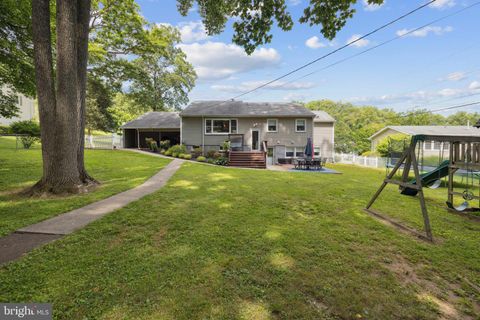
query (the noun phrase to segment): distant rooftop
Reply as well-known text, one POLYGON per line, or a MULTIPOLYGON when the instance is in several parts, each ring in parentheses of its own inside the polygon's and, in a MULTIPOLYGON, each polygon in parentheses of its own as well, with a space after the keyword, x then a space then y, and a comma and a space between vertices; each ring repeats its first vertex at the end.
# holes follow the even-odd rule
POLYGON ((292 103, 278 103, 256 102, 230 101, 200 101, 192 103, 179 114, 182 116, 190 117, 201 116, 211 116, 244 117, 313 117, 316 115, 300 104, 292 103))
POLYGON ((405 134, 410 135, 434 135, 443 136, 447 135, 452 136, 480 136, 480 129, 470 126, 388 126, 378 131, 369 138, 370 139, 375 138, 376 136, 389 129, 405 134))
POLYGON ((329 114, 324 111, 312 111, 315 115, 314 122, 326 122, 330 123, 331 122, 335 122, 335 119, 329 115, 329 114))
POLYGON ((148 112, 134 120, 131 121, 120 127, 123 129, 180 129, 180 117, 178 112, 148 112))

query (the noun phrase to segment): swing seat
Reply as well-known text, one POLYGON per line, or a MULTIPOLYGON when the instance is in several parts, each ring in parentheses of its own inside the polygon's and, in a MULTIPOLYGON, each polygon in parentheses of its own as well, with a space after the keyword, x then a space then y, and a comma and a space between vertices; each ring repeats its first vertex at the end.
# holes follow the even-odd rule
POLYGON ((465 211, 469 206, 469 205, 468 201, 464 201, 463 203, 456 207, 450 202, 447 201, 446 203, 449 208, 459 212, 465 211))

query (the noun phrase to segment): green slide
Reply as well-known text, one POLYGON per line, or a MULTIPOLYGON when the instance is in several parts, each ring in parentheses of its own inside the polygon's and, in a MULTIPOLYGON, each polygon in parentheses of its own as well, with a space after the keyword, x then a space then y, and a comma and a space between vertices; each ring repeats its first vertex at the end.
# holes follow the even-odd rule
MULTIPOLYGON (((427 186, 436 181, 448 175, 448 172, 449 160, 445 160, 437 167, 433 170, 429 172, 424 173, 420 175, 422 182, 422 186, 427 186)), ((411 188, 404 188, 401 192, 401 194, 411 196, 415 196, 418 192, 419 191, 411 188)), ((416 181, 417 180, 413 179, 408 183, 412 184, 416 184, 416 181)))

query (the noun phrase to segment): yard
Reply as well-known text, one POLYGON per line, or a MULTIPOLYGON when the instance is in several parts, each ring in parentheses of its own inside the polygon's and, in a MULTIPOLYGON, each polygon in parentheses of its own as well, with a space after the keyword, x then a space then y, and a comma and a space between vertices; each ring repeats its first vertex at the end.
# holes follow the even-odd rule
POLYGON ((95 192, 85 195, 72 197, 32 199, 26 199, 18 196, 18 191, 32 185, 40 179, 42 170, 41 165, 41 152, 39 144, 31 150, 15 149, 15 140, 11 138, 0 137, 0 236, 3 236, 20 228, 46 219, 53 216, 78 208, 131 188, 140 184, 154 174, 170 161, 167 160, 129 152, 113 151, 86 150, 86 162, 87 170, 98 180, 103 183, 95 192))
MULTIPOLYGON (((361 211, 384 177, 383 171, 338 165, 334 166, 342 175, 244 170, 185 163, 163 189, 93 223, 84 229, 56 242, 34 251, 24 258, 0 269, 0 301, 23 301, 52 302, 56 318, 61 319, 426 319, 477 319, 480 315, 480 232, 480 223, 443 210, 445 188, 426 191, 434 236, 440 241, 436 244, 425 243, 381 223, 361 211)), ((110 152, 108 158, 98 151, 88 153, 87 162, 94 176, 107 181, 119 181, 116 185, 88 196, 70 199, 20 200, 2 194, 1 213, 9 222, 2 226, 3 233, 94 200, 101 192, 110 193, 130 187, 146 178, 166 162, 122 152, 110 152)), ((27 185, 39 177, 39 154, 11 151, 8 157, 1 153, 2 171, 9 168, 0 185, 2 191, 27 185)), ((400 196, 394 187, 387 187, 377 207, 416 228, 421 228, 422 222, 417 199, 400 196)))

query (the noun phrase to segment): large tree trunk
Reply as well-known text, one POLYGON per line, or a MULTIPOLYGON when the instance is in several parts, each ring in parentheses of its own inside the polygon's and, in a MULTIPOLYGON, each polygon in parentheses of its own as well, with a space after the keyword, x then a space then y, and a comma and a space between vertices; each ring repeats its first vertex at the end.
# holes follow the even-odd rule
POLYGON ((77 52, 78 67, 77 74, 77 95, 79 111, 78 125, 79 129, 79 145, 77 153, 77 161, 79 176, 80 180, 85 184, 95 184, 99 183, 87 173, 84 163, 84 155, 86 112, 86 89, 87 75, 88 53, 88 39, 90 18, 91 0, 79 0, 78 5, 77 34, 77 43, 78 47, 77 52))
POLYGON ((84 121, 86 74, 88 51, 88 25, 90 6, 90 0, 57 0, 56 7, 57 56, 56 67, 56 80, 53 76, 53 64, 51 44, 50 15, 49 0, 36 0, 32 2, 33 15, 32 19, 36 81, 41 129, 43 166, 43 177, 29 192, 33 194, 40 193, 72 193, 85 192, 91 184, 84 169, 83 158, 84 121))

